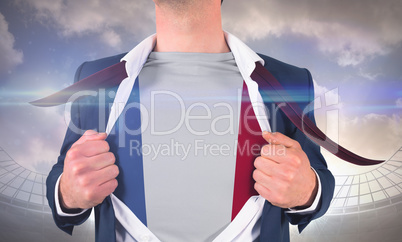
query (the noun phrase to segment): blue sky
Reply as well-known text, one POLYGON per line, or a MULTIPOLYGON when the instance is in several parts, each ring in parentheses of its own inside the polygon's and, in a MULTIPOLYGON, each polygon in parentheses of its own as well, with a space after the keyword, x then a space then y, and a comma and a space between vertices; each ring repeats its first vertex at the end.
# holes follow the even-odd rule
MULTIPOLYGON (((310 69, 316 84, 316 96, 328 102, 338 101, 337 105, 316 110, 317 121, 320 127, 334 137, 338 137, 341 144, 364 156, 387 160, 402 144, 402 68, 402 33, 399 28, 402 21, 402 3, 396 0, 376 1, 322 1, 310 0, 288 1, 260 0, 226 0, 223 5, 223 25, 226 30, 238 36, 256 51, 291 64, 310 69), (338 110, 339 116, 325 118, 328 110, 338 110)), ((46 173, 56 160, 67 125, 64 107, 40 108, 30 106, 28 102, 71 84, 77 67, 83 62, 128 51, 144 38, 155 32, 152 0, 142 1, 118 0, 114 1, 98 0, 75 1, 71 0, 1 0, 0 6, 0 145, 21 165, 46 173)), ((330 167, 336 173, 359 172, 364 169, 349 166, 330 155, 326 155, 330 167)))

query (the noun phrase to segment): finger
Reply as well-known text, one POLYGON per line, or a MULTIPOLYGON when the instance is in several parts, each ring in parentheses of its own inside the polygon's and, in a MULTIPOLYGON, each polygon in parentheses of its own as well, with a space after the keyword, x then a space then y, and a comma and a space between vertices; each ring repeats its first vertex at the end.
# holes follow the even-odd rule
POLYGON ((258 183, 262 185, 268 189, 269 189, 273 186, 274 186, 273 182, 273 178, 271 176, 267 175, 263 172, 260 170, 254 170, 253 175, 253 179, 254 179, 256 183, 258 183))
POLYGON ((119 168, 115 165, 111 165, 95 172, 94 175, 94 181, 96 185, 97 183, 99 187, 101 185, 104 183, 114 179, 118 176, 119 172, 119 168))
POLYGON ((270 176, 274 175, 279 165, 274 161, 260 156, 255 159, 254 164, 255 168, 260 171, 264 173, 265 175, 270 176))
POLYGON ((107 134, 105 133, 99 133, 93 130, 88 130, 71 146, 73 147, 77 145, 82 144, 87 141, 94 140, 105 140, 107 136, 107 134))
POLYGON ((100 170, 115 163, 115 158, 114 154, 110 152, 106 152, 106 153, 99 154, 88 158, 84 161, 86 163, 88 170, 90 170, 95 171, 100 170))
MULTIPOLYGON (((112 179, 110 180, 105 182, 97 187, 96 190, 103 198, 109 195, 114 192, 118 185, 118 183, 116 179, 112 179)), ((101 200, 100 202, 102 202, 101 200)))
POLYGON ((104 140, 89 140, 84 143, 80 144, 73 148, 78 149, 79 149, 80 154, 87 157, 91 157, 94 156, 108 152, 110 148, 108 143, 104 140))
POLYGON ((260 155, 265 158, 273 160, 279 163, 279 161, 278 159, 284 158, 291 150, 291 148, 287 148, 286 146, 281 144, 280 145, 270 144, 266 144, 268 145, 264 145, 261 149, 260 155))
POLYGON ((268 143, 278 145, 283 145, 288 148, 296 148, 300 147, 300 144, 296 141, 281 133, 277 132, 273 133, 266 131, 264 131, 262 135, 263 137, 268 143))
MULTIPOLYGON (((271 179, 275 180, 277 183, 280 182, 286 183, 294 180, 298 171, 295 171, 295 168, 292 166, 283 165, 287 163, 285 162, 281 163, 277 163, 271 160, 261 157, 260 157, 255 160, 254 165, 256 168, 255 172, 256 171, 260 172, 267 176, 271 179)), ((261 176, 260 175, 261 182, 268 179, 261 176)))
POLYGON ((273 183, 271 178, 262 174, 258 172, 254 172, 256 173, 252 176, 255 177, 256 183, 255 181, 254 187, 257 192, 263 197, 269 201, 271 202, 271 199, 274 195, 275 186, 273 183))
POLYGON ((100 185, 93 187, 93 189, 85 195, 89 205, 87 206, 83 206, 83 208, 88 208, 93 207, 103 202, 104 199, 114 191, 117 187, 118 183, 116 179, 112 179, 100 185))
POLYGON ((271 196, 272 192, 268 189, 262 185, 258 183, 255 183, 254 186, 254 188, 258 193, 259 194, 264 198, 269 201, 271 201, 271 196))
POLYGON ((255 183, 254 188, 258 193, 259 194, 273 205, 279 207, 283 208, 287 208, 292 207, 288 205, 290 205, 285 199, 282 195, 278 194, 278 192, 265 187, 261 184, 257 183, 255 183))
POLYGON ((297 148, 288 148, 283 145, 276 145, 268 144, 270 145, 265 145, 261 150, 261 157, 268 160, 274 161, 275 163, 288 166, 288 165, 292 165, 291 166, 300 164, 303 160, 303 156, 304 152, 301 149, 297 148))
POLYGON ((253 177, 256 182, 256 184, 258 184, 263 187, 271 193, 271 196, 277 196, 280 194, 284 194, 284 191, 286 191, 288 184, 280 179, 276 178, 278 177, 273 177, 265 175, 265 174, 258 170, 254 170, 253 177))

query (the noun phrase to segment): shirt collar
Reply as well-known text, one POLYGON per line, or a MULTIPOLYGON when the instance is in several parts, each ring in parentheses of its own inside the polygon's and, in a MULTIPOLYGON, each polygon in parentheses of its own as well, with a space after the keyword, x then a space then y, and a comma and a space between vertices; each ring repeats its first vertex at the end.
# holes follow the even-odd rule
MULTIPOLYGON (((106 131, 109 134, 119 116, 122 112, 127 102, 134 84, 140 72, 147 60, 149 55, 155 47, 156 41, 156 35, 154 34, 145 39, 121 59, 121 61, 126 61, 125 66, 128 77, 124 79, 118 88, 114 102, 111 109, 109 119, 107 124, 106 131)), ((264 61, 259 56, 240 40, 234 36, 226 32, 225 33, 225 37, 228 45, 234 57, 240 72, 248 88, 250 99, 253 105, 254 112, 258 118, 262 115, 263 119, 259 118, 258 121, 262 130, 270 130, 270 128, 264 106, 259 104, 263 103, 261 95, 259 93, 257 83, 250 78, 250 77, 256 66, 257 61, 264 65, 264 61)))
MULTIPOLYGON (((235 59, 236 63, 243 78, 246 79, 250 78, 251 75, 255 68, 255 63, 259 62, 264 66, 264 60, 259 56, 255 52, 239 39, 233 35, 227 32, 224 32, 225 38, 228 45, 235 59)), ((147 60, 149 55, 155 47, 156 41, 156 34, 153 34, 145 39, 122 58, 121 61, 126 61, 126 69, 128 76, 133 77, 137 77, 147 60)))

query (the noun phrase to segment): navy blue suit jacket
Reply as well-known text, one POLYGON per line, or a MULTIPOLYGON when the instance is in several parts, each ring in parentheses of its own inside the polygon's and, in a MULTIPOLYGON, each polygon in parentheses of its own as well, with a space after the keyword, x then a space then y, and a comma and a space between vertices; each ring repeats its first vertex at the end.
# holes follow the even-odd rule
MULTIPOLYGON (((311 221, 323 215, 329 207, 334 192, 334 178, 328 169, 319 147, 307 138, 285 115, 281 110, 274 112, 277 108, 268 97, 263 97, 270 114, 269 121, 273 131, 280 132, 298 141, 309 158, 311 165, 319 175, 322 188, 322 194, 320 202, 316 211, 312 213, 302 214, 287 214, 284 209, 272 205, 268 202, 265 203, 261 220, 261 228, 260 241, 289 241, 289 223, 298 225, 299 231, 303 230, 311 221)), ((295 67, 266 56, 260 55, 265 61, 265 66, 300 105, 303 110, 314 98, 314 92, 312 78, 308 70, 295 67)), ((63 171, 63 166, 66 153, 74 142, 79 139, 82 133, 73 132, 68 128, 57 162, 51 170, 47 179, 47 197, 56 225, 65 232, 72 234, 74 226, 83 223, 90 215, 91 210, 77 217, 61 217, 57 215, 55 206, 54 193, 56 181, 63 171)), ((109 104, 113 103, 113 99, 106 95, 106 104, 99 104, 98 97, 89 96, 73 103, 71 110, 71 123, 83 130, 93 129, 104 132, 109 113, 109 104)), ((111 201, 108 196, 102 203, 94 208, 96 241, 105 241, 109 242, 115 240, 114 219, 113 209, 111 209, 111 201)), ((84 63, 78 69, 75 76, 75 82, 120 61, 124 54, 84 63)), ((314 122, 314 115, 311 111, 308 116, 314 122)), ((107 90, 106 94, 112 90, 117 91, 117 86, 107 90)))

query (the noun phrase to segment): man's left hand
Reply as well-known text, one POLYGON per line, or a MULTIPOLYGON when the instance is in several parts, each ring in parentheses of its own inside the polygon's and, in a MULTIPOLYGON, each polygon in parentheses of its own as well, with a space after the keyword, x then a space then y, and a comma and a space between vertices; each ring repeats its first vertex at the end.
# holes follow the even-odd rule
POLYGON ((254 187, 259 194, 274 205, 283 208, 292 208, 301 209, 310 207, 317 193, 317 180, 315 172, 312 169, 308 158, 298 142, 280 133, 263 132, 263 137, 269 144, 265 145, 261 150, 261 156, 256 158, 254 164, 256 168, 252 176, 256 182, 254 187))

